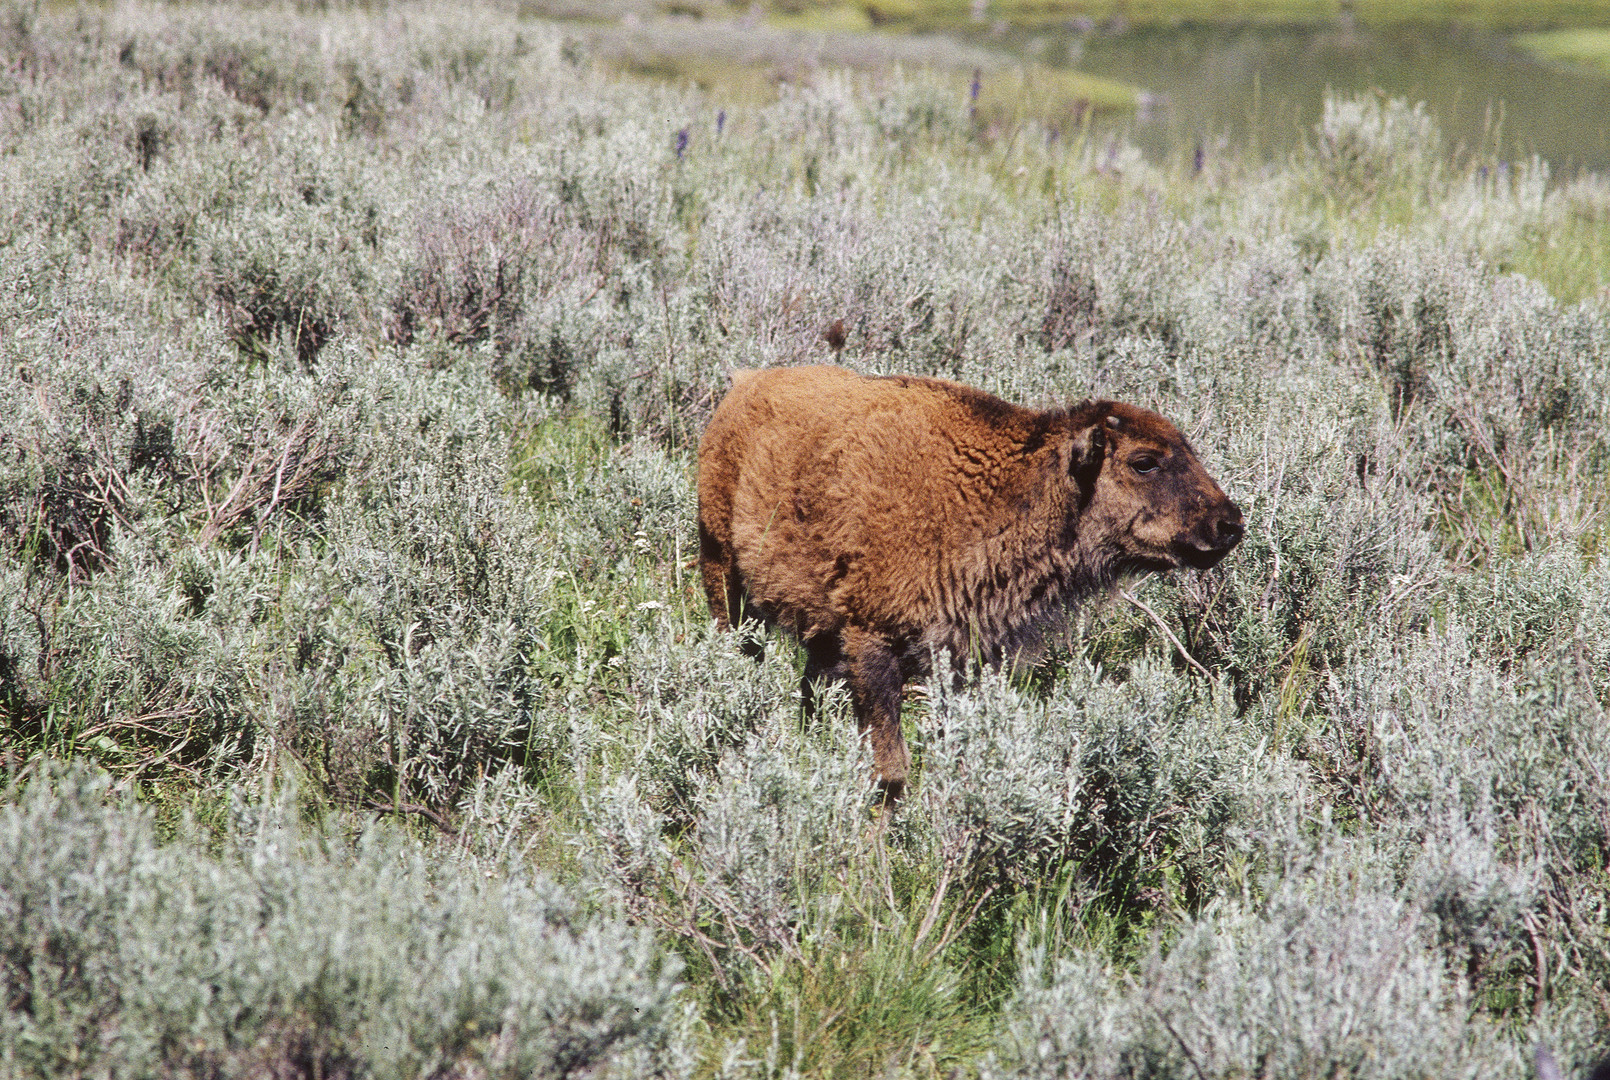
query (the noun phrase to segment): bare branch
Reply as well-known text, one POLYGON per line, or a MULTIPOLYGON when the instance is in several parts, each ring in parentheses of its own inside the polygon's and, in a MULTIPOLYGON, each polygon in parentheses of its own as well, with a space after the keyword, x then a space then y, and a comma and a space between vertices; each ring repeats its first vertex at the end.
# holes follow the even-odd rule
POLYGON ((1188 653, 1182 644, 1156 612, 1126 589, 1120 588, 1118 591, 1120 596, 1138 608, 1147 615, 1174 646, 1182 658, 1205 678, 1212 680, 1213 676, 1207 669, 1188 653))

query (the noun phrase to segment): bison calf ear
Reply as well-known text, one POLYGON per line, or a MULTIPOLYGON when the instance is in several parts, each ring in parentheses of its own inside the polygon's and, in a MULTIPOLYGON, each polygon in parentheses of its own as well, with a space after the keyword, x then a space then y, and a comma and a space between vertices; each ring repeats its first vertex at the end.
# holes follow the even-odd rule
POLYGON ((1097 414, 1093 419, 1075 426, 1069 437, 1067 467, 1069 474, 1083 486, 1091 485, 1099 473, 1106 456, 1108 435, 1105 418, 1097 414))

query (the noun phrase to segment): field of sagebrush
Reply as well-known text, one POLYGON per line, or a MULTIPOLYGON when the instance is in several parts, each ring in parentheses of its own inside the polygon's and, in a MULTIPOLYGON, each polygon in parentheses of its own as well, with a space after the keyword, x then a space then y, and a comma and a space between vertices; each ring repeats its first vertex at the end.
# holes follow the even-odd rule
POLYGON ((763 105, 729 107, 673 86, 612 79, 585 38, 495 5, 331 10, 138 2, 68 11, 5 0, 0 18, 0 755, 9 778, 0 818, 0 1077, 1527 1077, 1540 1043, 1573 1075, 1610 1048, 1610 186, 1524 162, 1450 158, 1431 116, 1399 100, 1336 99, 1290 161, 1213 156, 1157 167, 1120 140, 974 114, 965 78, 816 70, 763 105), (777 642, 758 665, 711 625, 694 575, 694 447, 733 368, 834 360, 861 370, 942 374, 1033 405, 1112 395, 1175 418, 1248 518, 1246 542, 1214 571, 1147 580, 1075 614, 1039 665, 911 695, 904 718, 917 761, 915 789, 884 830, 848 708, 800 720, 797 651, 777 642))

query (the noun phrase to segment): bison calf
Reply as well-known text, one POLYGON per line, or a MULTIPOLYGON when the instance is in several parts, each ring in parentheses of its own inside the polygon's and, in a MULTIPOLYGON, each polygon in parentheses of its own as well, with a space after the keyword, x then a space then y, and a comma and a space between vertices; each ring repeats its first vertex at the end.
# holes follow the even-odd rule
POLYGON ((798 634, 808 654, 803 689, 809 711, 817 679, 845 680, 888 800, 900 796, 909 764, 898 720, 903 682, 926 673, 935 649, 997 665, 1033 641, 1038 628, 1078 599, 1108 590, 1125 574, 1215 565, 1243 536, 1242 513, 1208 475, 1178 428, 1155 412, 1107 400, 1042 411, 1017 406, 975 389, 942 380, 902 376, 867 377, 825 366, 738 372, 707 428, 699 450, 700 565, 712 615, 723 628, 751 616, 798 634))

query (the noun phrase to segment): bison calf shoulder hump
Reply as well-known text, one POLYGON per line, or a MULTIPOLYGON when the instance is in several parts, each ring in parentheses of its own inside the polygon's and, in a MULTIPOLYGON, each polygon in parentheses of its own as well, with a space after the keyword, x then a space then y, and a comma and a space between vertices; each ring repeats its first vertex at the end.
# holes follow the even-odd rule
POLYGON ((832 366, 738 372, 700 442, 698 486, 701 570, 712 614, 721 627, 752 617, 798 634, 808 652, 803 690, 808 711, 819 680, 845 680, 888 798, 900 795, 909 762, 898 724, 902 684, 925 673, 936 648, 996 665, 1033 641, 1040 626, 1081 598, 1108 589, 1127 573, 1213 565, 1237 543, 1243 532, 1241 512, 1209 477, 1179 430, 1155 412, 1111 401, 1086 402, 1070 409, 1033 410, 956 383, 908 376, 866 377, 832 366))

